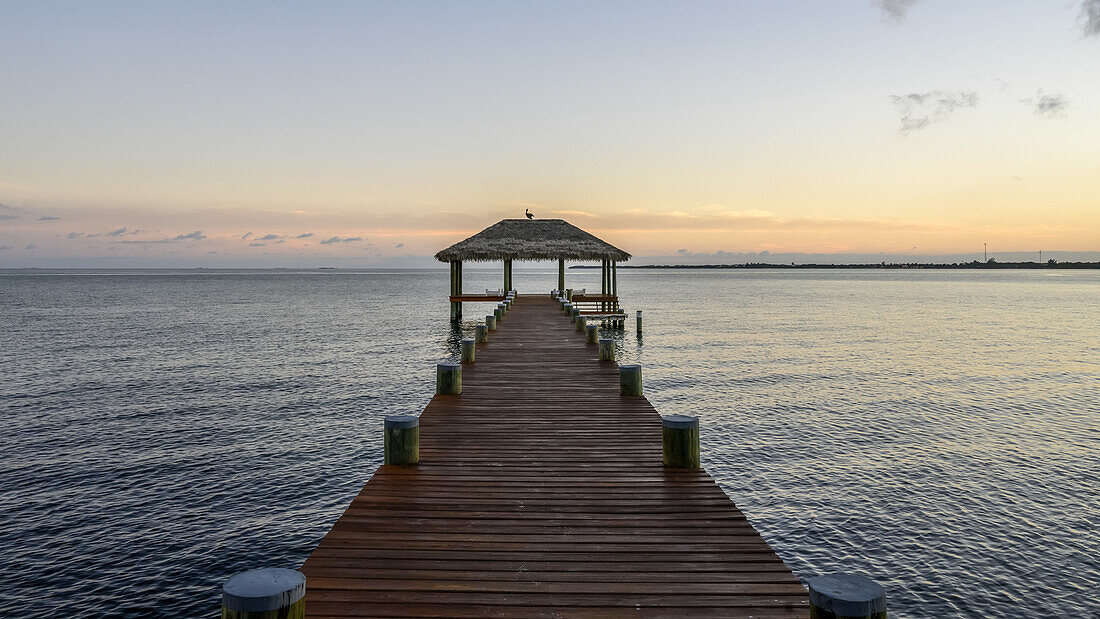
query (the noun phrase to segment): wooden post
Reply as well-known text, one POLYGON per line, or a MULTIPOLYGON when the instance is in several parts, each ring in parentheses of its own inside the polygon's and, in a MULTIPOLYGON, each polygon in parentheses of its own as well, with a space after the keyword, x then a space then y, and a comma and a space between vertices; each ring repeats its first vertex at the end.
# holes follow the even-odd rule
POLYGON ((684 415, 662 416, 663 438, 663 461, 665 465, 670 467, 700 469, 699 437, 698 418, 684 415))
POLYGON ((572 303, 567 301, 563 305, 563 310, 566 315, 572 317, 572 310, 573 308, 572 303))
POLYGON ((598 336, 598 325, 591 324, 589 325, 585 325, 586 343, 589 344, 597 344, 598 336))
POLYGON ((608 338, 601 338, 598 343, 599 347, 599 357, 600 361, 615 361, 615 343, 614 339, 608 338))
POLYGON ((612 262, 612 295, 617 296, 617 262, 612 262))
POLYGON ((474 339, 463 339, 461 342, 461 358, 463 363, 471 363, 475 362, 475 345, 476 343, 474 339))
POLYGON ((586 324, 586 319, 578 314, 573 317, 576 331, 580 332, 584 332, 586 324))
POLYGON ((453 394, 461 394, 461 384, 462 368, 461 364, 451 363, 441 363, 437 365, 437 394, 442 394, 446 395, 453 394))
POLYGON ((497 323, 496 319, 495 314, 491 315, 487 315, 485 321, 486 326, 489 331, 496 331, 497 323))
POLYGON ((570 316, 575 319, 576 317, 580 315, 580 310, 577 306, 572 306, 570 309, 570 316))
POLYGON ((558 265, 558 290, 564 294, 565 288, 565 260, 560 257, 558 265))
POLYGON ((391 465, 404 465, 419 464, 419 418, 415 416, 403 415, 385 416, 384 423, 384 464, 391 465))
POLYGON ((504 259, 504 288, 505 294, 512 289, 512 259, 504 259))
POLYGON ((641 366, 634 364, 631 365, 623 365, 619 367, 621 395, 626 396, 642 396, 641 366))
POLYGON ((494 310, 494 316, 497 323, 502 322, 503 318, 503 309, 502 305, 498 305, 494 310))
POLYGON ((639 338, 642 334, 642 311, 637 309, 636 314, 636 331, 639 338))
POLYGON ((810 612, 811 619, 836 619, 840 618, 865 619, 887 619, 887 607, 885 590, 872 580, 856 574, 840 573, 808 579, 808 584, 811 607, 810 612))
POLYGON ((487 325, 483 324, 479 324, 475 326, 475 339, 477 343, 488 343, 488 330, 487 325))
POLYGON ((281 568, 262 568, 239 573, 229 578, 223 585, 222 606, 222 619, 303 619, 305 615, 305 601, 306 577, 299 571, 281 568))

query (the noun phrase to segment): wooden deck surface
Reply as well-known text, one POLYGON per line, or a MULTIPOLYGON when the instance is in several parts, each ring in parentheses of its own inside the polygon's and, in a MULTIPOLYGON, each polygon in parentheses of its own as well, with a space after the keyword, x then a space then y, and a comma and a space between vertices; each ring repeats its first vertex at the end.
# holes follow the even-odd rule
POLYGON ((808 617, 806 590, 706 472, 663 468, 660 417, 645 397, 620 397, 616 364, 598 361, 597 346, 588 344, 547 296, 521 296, 486 344, 477 345, 476 362, 463 367, 463 393, 457 396, 435 396, 420 417, 421 465, 406 467, 382 465, 301 568, 307 576, 307 612, 309 617, 666 617, 808 617))

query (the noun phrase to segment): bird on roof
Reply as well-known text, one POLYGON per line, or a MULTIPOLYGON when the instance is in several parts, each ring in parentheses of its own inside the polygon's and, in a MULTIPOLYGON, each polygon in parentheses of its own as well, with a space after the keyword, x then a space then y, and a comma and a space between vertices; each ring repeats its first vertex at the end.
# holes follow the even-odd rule
POLYGON ((525 214, 527 218, 528 219, 532 219, 534 218, 533 214, 528 210, 530 209, 525 209, 525 214))

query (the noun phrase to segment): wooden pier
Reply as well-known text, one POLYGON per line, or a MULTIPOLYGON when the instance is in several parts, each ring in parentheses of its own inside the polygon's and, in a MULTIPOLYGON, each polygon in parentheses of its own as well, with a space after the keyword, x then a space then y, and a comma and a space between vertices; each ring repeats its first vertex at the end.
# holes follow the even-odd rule
POLYGON ((307 579, 305 608, 308 617, 656 617, 807 617, 809 612, 808 592, 705 471, 663 467, 661 417, 645 397, 620 396, 617 364, 599 361, 597 350, 547 296, 523 295, 486 342, 476 346, 476 362, 462 366, 462 395, 435 395, 420 417, 420 465, 382 465, 301 568, 307 579))

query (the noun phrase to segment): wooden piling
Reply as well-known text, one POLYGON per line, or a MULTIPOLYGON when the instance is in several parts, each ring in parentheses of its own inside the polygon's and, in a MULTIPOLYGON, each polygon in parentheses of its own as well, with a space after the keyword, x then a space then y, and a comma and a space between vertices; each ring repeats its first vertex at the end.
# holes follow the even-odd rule
POLYGON ((586 324, 585 326, 586 344, 598 344, 598 325, 592 324, 586 324))
POLYGON ((586 319, 578 314, 575 314, 573 320, 574 320, 575 330, 578 332, 584 332, 587 323, 586 319))
POLYGON ((463 363, 475 363, 475 346, 476 342, 475 339, 463 339, 461 342, 461 359, 463 363))
POLYGON ((872 580, 856 574, 841 573, 811 578, 808 582, 811 619, 887 619, 887 607, 885 590, 872 580))
POLYGON ((503 313, 504 313, 502 305, 498 305, 494 310, 494 316, 497 323, 502 322, 503 318, 503 313))
POLYGON ((495 331, 497 326, 497 322, 495 314, 491 314, 486 316, 485 321, 486 326, 489 331, 495 331))
POLYGON ((636 364, 624 365, 619 367, 620 385, 620 393, 624 396, 642 396, 641 366, 636 364))
POLYGON ((483 324, 479 324, 475 326, 475 339, 477 343, 488 343, 488 330, 487 325, 483 324))
POLYGON ((684 415, 662 416, 663 452, 663 461, 665 465, 671 467, 696 469, 700 468, 700 460, 698 418, 684 415))
POLYGON ((451 363, 441 363, 437 365, 437 394, 461 394, 461 386, 462 368, 461 364, 451 363))
POLYGON ((384 417, 384 464, 391 465, 410 465, 419 463, 419 417, 407 415, 393 415, 384 417))
POLYGON ((636 331, 639 336, 642 334, 642 311, 637 309, 636 314, 636 331))
POLYGON ((600 361, 615 361, 615 343, 614 339, 608 338, 601 338, 598 343, 599 347, 599 357, 600 361))
POLYGON ((306 577, 299 571, 281 568, 262 568, 239 573, 229 578, 223 586, 221 619, 304 619, 305 612, 306 577))

